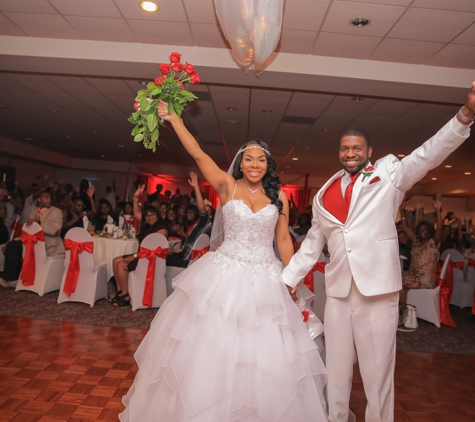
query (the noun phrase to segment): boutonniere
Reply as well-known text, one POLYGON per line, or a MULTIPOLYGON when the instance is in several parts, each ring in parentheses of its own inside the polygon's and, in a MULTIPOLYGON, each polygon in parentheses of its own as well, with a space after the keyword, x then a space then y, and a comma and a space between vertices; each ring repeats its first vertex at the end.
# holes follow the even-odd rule
POLYGON ((364 182, 364 181, 367 177, 371 176, 374 171, 375 170, 373 166, 369 166, 361 170, 360 174, 364 175, 363 176, 362 182, 364 182))

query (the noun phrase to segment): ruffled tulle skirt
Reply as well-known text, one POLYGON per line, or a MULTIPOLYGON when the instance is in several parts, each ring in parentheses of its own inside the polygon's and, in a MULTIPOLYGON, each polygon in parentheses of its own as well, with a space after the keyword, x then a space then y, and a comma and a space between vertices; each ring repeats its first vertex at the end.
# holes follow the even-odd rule
POLYGON ((326 422, 322 393, 326 378, 326 372, 314 341, 310 338, 300 312, 292 301, 282 280, 273 280, 265 268, 255 269, 239 265, 229 266, 220 259, 229 260, 215 252, 209 252, 173 280, 175 291, 163 304, 152 323, 150 329, 135 354, 139 369, 133 384, 123 400, 126 408, 119 416, 121 421, 142 422, 158 421, 171 422, 264 422, 326 422))

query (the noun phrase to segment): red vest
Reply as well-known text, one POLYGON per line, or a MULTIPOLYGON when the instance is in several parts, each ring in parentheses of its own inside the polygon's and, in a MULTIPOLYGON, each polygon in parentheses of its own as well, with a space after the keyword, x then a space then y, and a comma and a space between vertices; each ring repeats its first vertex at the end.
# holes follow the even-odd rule
POLYGON ((326 210, 343 223, 345 223, 348 215, 349 209, 349 205, 345 200, 342 194, 341 189, 341 179, 343 178, 338 178, 329 186, 323 195, 323 205, 326 210))

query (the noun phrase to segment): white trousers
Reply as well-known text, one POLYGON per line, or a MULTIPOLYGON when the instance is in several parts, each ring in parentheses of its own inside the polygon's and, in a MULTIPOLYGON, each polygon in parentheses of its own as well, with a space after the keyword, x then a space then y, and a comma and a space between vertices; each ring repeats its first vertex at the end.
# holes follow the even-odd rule
POLYGON ((327 390, 330 422, 348 422, 349 406, 354 364, 358 358, 360 371, 366 396, 368 400, 365 417, 365 422, 394 422, 394 380, 396 337, 398 318, 398 292, 369 297, 363 296, 353 281, 349 295, 344 298, 327 297, 324 320, 326 349, 326 363, 328 374, 327 390))

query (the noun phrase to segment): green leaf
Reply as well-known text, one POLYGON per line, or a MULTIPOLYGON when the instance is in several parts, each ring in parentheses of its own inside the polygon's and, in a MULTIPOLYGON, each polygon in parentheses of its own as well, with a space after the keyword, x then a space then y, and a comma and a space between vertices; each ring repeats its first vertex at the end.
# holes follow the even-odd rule
POLYGON ((157 95, 161 93, 162 92, 162 88, 157 86, 155 89, 153 89, 151 93, 153 94, 151 95, 157 95))
POLYGON ((147 147, 149 149, 153 149, 154 145, 154 143, 150 142, 147 147))
POLYGON ((169 102, 168 107, 168 114, 171 114, 174 108, 173 103, 171 102, 169 102))
POLYGON ((146 99, 148 98, 144 98, 140 100, 140 107, 141 111, 145 112, 149 110, 150 108, 150 102, 146 99))
POLYGON ((156 114, 151 114, 147 116, 147 120, 148 128, 149 129, 151 133, 157 126, 158 121, 157 120, 156 114))
POLYGON ((159 132, 158 127, 156 128, 151 132, 151 137, 150 135, 151 141, 155 143, 158 140, 159 136, 159 132))
POLYGON ((136 120, 133 115, 129 117, 128 120, 130 123, 136 124, 136 120))
POLYGON ((158 86, 153 82, 149 82, 148 84, 147 82, 147 86, 148 90, 152 90, 158 86))
POLYGON ((135 142, 141 142, 143 140, 144 136, 143 134, 137 134, 136 136, 135 134, 134 141, 135 142))

